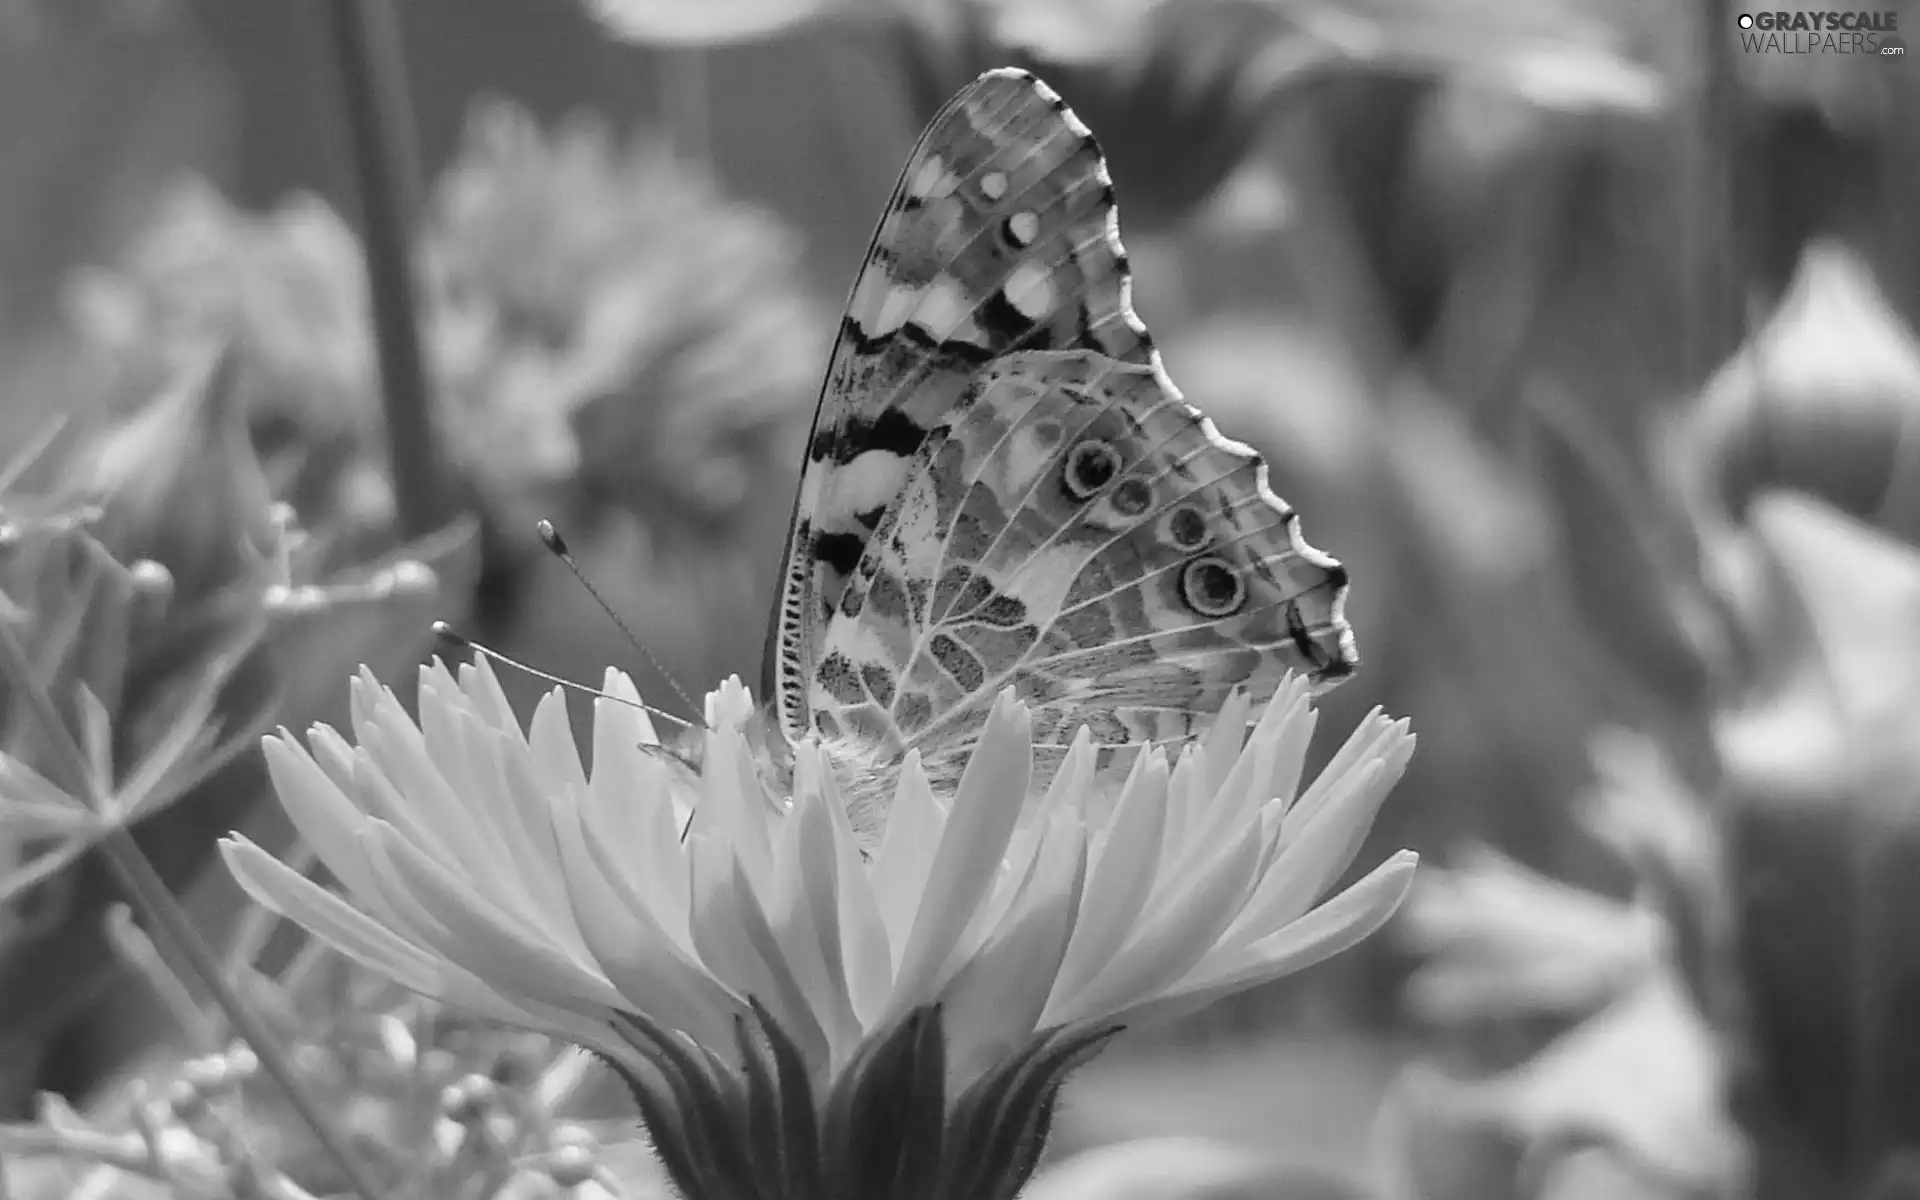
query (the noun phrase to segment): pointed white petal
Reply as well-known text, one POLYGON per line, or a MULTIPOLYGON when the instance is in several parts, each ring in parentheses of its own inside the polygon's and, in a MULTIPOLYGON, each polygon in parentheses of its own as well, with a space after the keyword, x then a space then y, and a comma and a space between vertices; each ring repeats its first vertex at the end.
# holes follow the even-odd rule
POLYGON ((394 979, 401 986, 429 995, 436 995, 440 979, 437 956, 415 945, 287 866, 240 834, 223 837, 218 846, 229 870, 246 894, 273 913, 301 925, 359 963, 394 979))
POLYGON ((847 949, 842 940, 838 866, 832 824, 825 798, 814 790, 797 799, 789 821, 794 831, 792 847, 799 886, 795 909, 804 918, 795 922, 791 937, 783 936, 783 945, 795 940, 808 942, 812 952, 807 956, 810 964, 817 963, 818 981, 802 976, 813 1006, 829 1039, 832 1060, 837 1066, 849 1061, 860 1043, 863 1027, 853 1005, 847 974, 847 949))
POLYGON ((930 991, 947 968, 950 955, 998 877, 1006 848, 1025 802, 1032 764, 1031 717, 1009 687, 999 695, 962 777, 901 962, 891 1015, 898 1016, 930 991))
POLYGON ((483 656, 470 664, 462 664, 459 673, 459 687, 468 707, 485 723, 494 728, 518 732, 520 721, 500 684, 490 662, 483 656))
POLYGON ((607 740, 628 745, 658 745, 660 740, 650 712, 642 706, 642 699, 629 675, 609 666, 603 675, 602 696, 594 700, 595 722, 594 762, 598 763, 603 721, 607 740))
POLYGON ((1166 837, 1166 809, 1170 774, 1165 754, 1157 749, 1138 755, 1114 810, 1107 834, 1093 857, 1084 905, 1056 985, 1056 996, 1065 997, 1078 992, 1121 949, 1157 883, 1157 871, 1166 837))
POLYGON ((1387 719, 1379 708, 1374 708, 1352 732, 1295 806, 1302 818, 1310 817, 1332 798, 1332 793, 1348 774, 1377 759, 1384 762, 1392 778, 1396 779, 1403 773, 1418 740, 1412 735, 1406 719, 1394 720, 1387 719))
POLYGON ((1250 816, 1194 874, 1154 898, 1122 951, 1078 993, 1060 996, 1047 1015, 1048 1023, 1082 1019, 1133 1003, 1179 981, 1214 948, 1215 941, 1237 915, 1252 886, 1264 852, 1258 813, 1250 816))
POLYGON ((818 1020, 836 1062, 857 1043, 859 1030, 846 990, 833 885, 835 874, 831 851, 831 830, 822 807, 820 792, 821 763, 812 747, 798 747, 795 762, 795 795, 787 815, 774 829, 774 876, 769 885, 756 889, 764 898, 768 924, 809 1010, 818 1020), (816 890, 822 886, 828 890, 823 898, 816 890))
POLYGON ((366 818, 285 730, 262 738, 262 749, 274 788, 295 828, 320 859, 351 893, 371 887, 369 870, 354 834, 366 818))
POLYGON ((625 1000, 625 1008, 645 1014, 661 1024, 683 1029, 704 1044, 724 1044, 732 1035, 732 1020, 745 1009, 709 974, 704 964, 655 920, 653 913, 623 879, 608 873, 594 853, 575 804, 557 803, 553 825, 569 887, 571 910, 588 953, 625 1000))
POLYGON ((846 986, 852 1010, 863 1028, 870 1027, 883 1011, 893 979, 893 959, 886 926, 869 873, 847 815, 847 809, 832 771, 821 771, 821 810, 826 815, 831 842, 831 863, 846 986))
POLYGON ((1244 745, 1252 715, 1251 701, 1243 689, 1235 688, 1222 706, 1213 723, 1199 741, 1199 760, 1208 797, 1216 797, 1228 779, 1244 745))
MULTIPOLYGON (((1064 814, 1084 827, 1086 823, 1086 798, 1097 766, 1090 731, 1083 725, 1077 732, 1051 784, 1038 803, 1026 806, 1009 844, 1001 874, 1003 880, 1027 880, 1037 856, 1043 851, 1057 815, 1064 814)), ((958 958, 970 957, 996 929, 1023 895, 1022 887, 1002 886, 994 888, 976 911, 973 921, 960 938, 958 958)))
POLYGON ((1087 871, 1086 825, 1068 813, 1058 813, 1049 826, 1017 904, 1006 920, 941 990, 942 1015, 956 1086, 964 1088, 972 1076, 1030 1042, 1048 1002, 1082 902, 1087 871))
POLYGON ((1258 938, 1300 916, 1343 874, 1360 848, 1398 774, 1390 774, 1388 762, 1376 761, 1349 775, 1343 787, 1326 792, 1327 800, 1312 812, 1297 808, 1284 817, 1278 853, 1228 939, 1235 945, 1258 938))
POLYGON ((790 967, 738 859, 731 849, 698 831, 691 836, 693 899, 690 932, 704 964, 734 993, 760 1001, 811 1062, 824 1064, 829 1058, 828 1040, 790 967))
POLYGON ((1408 894, 1418 859, 1414 852, 1403 850, 1348 888, 1288 926, 1245 949, 1223 955, 1219 963, 1205 962, 1174 988, 1110 1015, 1112 1020, 1126 1024, 1143 1024, 1191 1012, 1239 991, 1306 969, 1364 940, 1388 921, 1408 894))
POLYGON ((1206 788, 1205 772, 1202 757, 1194 747, 1190 745, 1181 749, 1174 763, 1169 785, 1168 846, 1170 851, 1188 845, 1193 830, 1209 807, 1212 797, 1206 788))
POLYGON ((910 750, 903 763, 882 840, 871 869, 872 888, 887 931, 892 963, 900 963, 923 898, 923 889, 936 857, 947 820, 947 813, 934 796, 917 750, 910 750))
MULTIPOLYGON (((622 998, 597 970, 555 946, 551 928, 557 919, 571 926, 571 914, 529 914, 504 910, 472 884, 424 855, 383 822, 370 822, 363 840, 377 869, 377 880, 387 900, 397 903, 403 895, 446 932, 435 947, 455 962, 496 981, 505 990, 561 1005, 575 997, 601 1005, 617 1006, 622 998)), ((569 929, 567 941, 578 944, 577 931, 569 929)))
POLYGON ((1308 753, 1320 714, 1312 707, 1302 680, 1302 695, 1277 733, 1277 748, 1272 775, 1265 791, 1267 797, 1279 800, 1284 808, 1290 807, 1298 793, 1308 753))
POLYGON ((354 746, 331 727, 317 722, 308 727, 307 744, 309 752, 319 766, 342 792, 351 795, 354 746))
POLYGON ((749 880, 771 880, 773 861, 765 797, 760 788, 757 769, 739 726, 729 724, 707 730, 702 765, 700 798, 693 820, 693 828, 724 841, 740 856, 749 880))
POLYGON ((567 700, 562 690, 557 687, 550 691, 538 702, 525 739, 539 782, 548 789, 556 791, 571 786, 585 786, 587 778, 568 717, 567 700))

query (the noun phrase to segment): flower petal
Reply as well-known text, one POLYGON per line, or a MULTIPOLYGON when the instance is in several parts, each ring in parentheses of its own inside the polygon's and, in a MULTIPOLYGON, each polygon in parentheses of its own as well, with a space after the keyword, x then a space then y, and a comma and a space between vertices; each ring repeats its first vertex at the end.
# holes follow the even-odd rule
POLYGON ((1377 706, 1360 722, 1294 806, 1294 810, 1303 820, 1331 800, 1331 794, 1344 777, 1366 763, 1378 758, 1385 760, 1394 779, 1403 773, 1417 742, 1405 719, 1390 720, 1377 706))
POLYGON ((1132 1003, 1180 980, 1213 949, 1216 940, 1235 918, 1255 881, 1265 851, 1259 814, 1253 813, 1218 847, 1215 856, 1163 894, 1157 894, 1123 948, 1084 988, 1071 995, 1060 995, 1049 1019, 1065 1021, 1089 1018, 1101 1012, 1132 1003))
POLYGON ((900 1017, 933 987, 976 910, 989 893, 999 874, 1003 856, 1025 802, 1032 764, 1031 717, 1009 687, 999 694, 963 776, 926 883, 901 963, 891 1015, 900 1017))
POLYGON ((1086 821, 1086 800, 1097 768, 1090 730, 1080 727, 1044 796, 1027 805, 1011 839, 1000 878, 1024 880, 1019 888, 1003 886, 995 888, 977 910, 973 920, 959 941, 960 958, 969 957, 988 939, 1017 903, 1022 902, 1033 865, 1053 829, 1055 815, 1064 813, 1084 828, 1086 821))
MULTIPOLYGON (((571 786, 586 786, 587 778, 569 722, 566 697, 560 688, 556 687, 541 698, 529 723, 525 741, 541 784, 552 792, 571 786)), ((518 730, 504 731, 512 736, 518 741, 518 730)))
POLYGON ((772 880, 773 853, 765 807, 766 801, 748 745, 739 726, 730 723, 708 728, 702 762, 700 799, 693 820, 693 828, 725 842, 741 856, 748 880, 772 880))
POLYGON ((379 868, 376 874, 384 894, 391 902, 403 894, 446 933, 446 944, 438 947, 452 961, 499 983, 519 994, 562 1005, 571 997, 614 1008, 622 1003, 620 995, 597 969, 589 969, 582 953, 565 953, 554 945, 554 931, 564 923, 566 944, 580 945, 570 914, 505 910, 479 888, 419 851, 389 824, 371 821, 362 839, 379 868))
POLYGON ((274 788, 295 828, 319 858, 341 881, 350 893, 371 888, 370 871, 354 833, 366 818, 283 727, 278 734, 262 738, 262 750, 274 788))
POLYGON ((1244 690, 1236 687, 1232 690, 1210 726, 1200 740, 1198 748, 1199 764, 1202 770, 1206 794, 1215 800, 1219 797, 1243 750, 1252 716, 1251 701, 1244 690))
POLYGON ((1226 941, 1236 944, 1256 939, 1298 917, 1346 870, 1371 827, 1378 810, 1400 775, 1391 758, 1371 763, 1343 780, 1343 786, 1327 789, 1317 809, 1297 808, 1284 816, 1278 853, 1226 941))
POLYGON ((1096 1018, 1130 1025, 1156 1021, 1191 1012, 1231 994, 1310 967, 1364 940, 1391 919, 1411 888, 1418 855, 1403 849, 1357 882, 1286 927, 1240 951, 1224 954, 1218 963, 1204 962, 1175 988, 1112 1014, 1093 1014, 1096 1018))
POLYGON ((870 872, 871 886, 886 928, 892 960, 898 964, 904 954, 945 829, 948 815, 933 795, 918 750, 909 750, 904 760, 880 846, 870 872))
POLYGON ((744 1014, 746 1007, 714 979, 703 963, 656 921, 653 911, 593 852, 591 836, 581 820, 579 795, 555 803, 554 831, 567 881, 571 910, 586 949, 631 1010, 643 1013, 659 1023, 682 1030, 704 1044, 724 1044, 732 1037, 734 1017, 744 1014))
POLYGON ((1049 822, 1041 847, 1020 890, 1021 899, 1006 919, 942 990, 941 1002, 956 1088, 963 1088, 991 1063, 1007 1058, 1032 1041, 1055 984, 1084 896, 1088 860, 1085 824, 1069 812, 1057 812, 1049 822))
POLYGON ((273 913, 298 924, 359 963, 388 976, 402 986, 427 995, 438 995, 440 980, 439 957, 410 942, 272 856, 241 834, 220 838, 219 849, 230 872, 246 894, 273 913))
POLYGON ((1165 753, 1156 748, 1137 756, 1118 800, 1106 836, 1093 857, 1086 898, 1056 984, 1056 995, 1067 996, 1079 991, 1117 953, 1132 930, 1157 881, 1157 871, 1166 837, 1167 794, 1170 774, 1165 753))
POLYGON ((893 980, 893 958, 887 927, 833 772, 821 771, 821 809, 827 817, 831 846, 831 859, 846 987, 852 1009, 864 1029, 881 1015, 893 980))
POLYGON ((780 1028, 792 1038, 809 1061, 823 1067, 829 1058, 829 1042, 789 965, 785 951, 777 941, 752 886, 744 879, 745 867, 731 848, 697 831, 689 837, 694 894, 691 921, 692 937, 703 962, 725 986, 767 1008, 780 1028))

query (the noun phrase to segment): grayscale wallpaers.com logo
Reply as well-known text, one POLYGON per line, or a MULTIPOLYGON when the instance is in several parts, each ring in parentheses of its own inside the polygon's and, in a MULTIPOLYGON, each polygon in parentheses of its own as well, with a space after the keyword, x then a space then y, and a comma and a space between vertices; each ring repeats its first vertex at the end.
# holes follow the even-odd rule
POLYGON ((1886 11, 1776 11, 1739 14, 1736 21, 1743 50, 1749 53, 1810 54, 1841 54, 1901 58, 1905 57, 1905 43, 1898 35, 1898 12, 1886 11))

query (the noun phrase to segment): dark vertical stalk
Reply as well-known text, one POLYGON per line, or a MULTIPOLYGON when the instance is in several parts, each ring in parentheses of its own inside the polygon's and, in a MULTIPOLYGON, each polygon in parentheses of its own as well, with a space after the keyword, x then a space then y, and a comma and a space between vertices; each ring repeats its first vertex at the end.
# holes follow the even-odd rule
POLYGON ((1742 239, 1757 214, 1739 209, 1734 175, 1739 129, 1740 84, 1735 59, 1734 5, 1728 0, 1709 0, 1700 6, 1700 68, 1692 104, 1685 107, 1693 126, 1684 135, 1683 165, 1686 193, 1682 219, 1690 223, 1685 240, 1689 262, 1683 336, 1683 376, 1693 386, 1707 379, 1731 347, 1740 345, 1745 331, 1745 282, 1740 268, 1742 239))
POLYGON ((451 498, 442 484, 445 469, 419 329, 412 235, 418 214, 420 167, 396 18, 388 0, 327 0, 328 22, 365 240, 369 291, 400 534, 410 540, 436 531, 453 515, 451 498))

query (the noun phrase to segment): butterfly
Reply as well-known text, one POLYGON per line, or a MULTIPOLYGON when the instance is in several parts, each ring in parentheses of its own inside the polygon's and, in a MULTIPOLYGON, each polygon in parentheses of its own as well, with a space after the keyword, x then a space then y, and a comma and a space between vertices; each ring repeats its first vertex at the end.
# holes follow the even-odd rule
POLYGON ((789 746, 814 736, 834 765, 856 834, 871 843, 905 756, 917 750, 934 786, 957 782, 998 692, 1011 684, 1031 710, 1037 770, 1045 782, 1084 725, 1105 765, 1151 744, 1176 745, 1201 732, 1236 688, 1263 702, 1290 670, 1326 689, 1351 673, 1359 661, 1343 609, 1348 577, 1340 563, 1305 543, 1296 514, 1269 490, 1265 463, 1182 399, 1131 304, 1131 281, 1108 170, 1093 136, 1049 86, 1027 72, 1005 68, 980 76, 937 113, 911 153, 852 289, 811 428, 767 639, 764 688, 774 729, 789 746))

